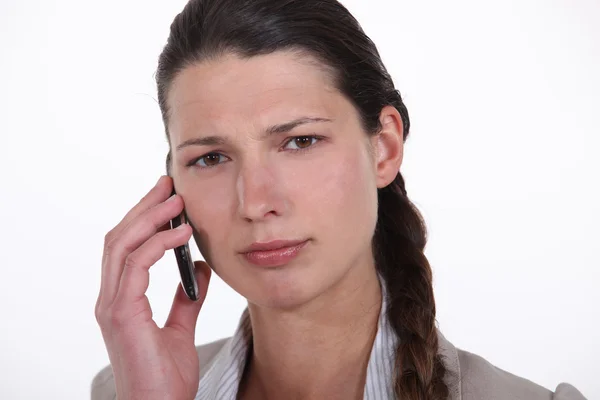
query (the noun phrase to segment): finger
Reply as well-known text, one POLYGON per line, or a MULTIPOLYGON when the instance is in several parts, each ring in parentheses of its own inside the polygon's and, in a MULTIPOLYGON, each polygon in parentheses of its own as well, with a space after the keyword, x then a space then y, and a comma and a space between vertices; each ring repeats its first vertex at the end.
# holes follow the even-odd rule
POLYGON ((98 303, 112 303, 113 299, 117 292, 126 257, 148 239, 167 224, 170 218, 174 217, 184 208, 178 196, 174 196, 165 202, 161 203, 150 209, 133 221, 115 238, 110 242, 105 244, 103 262, 103 269, 100 294, 98 303))
POLYGON ((189 224, 182 224, 178 228, 165 231, 156 234, 137 249, 126 257, 117 293, 115 297, 115 304, 128 305, 136 302, 144 297, 149 285, 149 270, 156 262, 162 258, 167 250, 186 244, 192 236, 192 230, 189 224))
POLYGON ((171 195, 173 188, 173 182, 171 177, 162 175, 152 189, 143 196, 140 200, 123 218, 111 231, 108 235, 117 236, 136 218, 146 212, 146 211, 160 203, 164 202, 171 195))
POLYGON ((195 275, 199 291, 198 295, 199 297, 197 301, 193 301, 188 298, 180 283, 178 286, 169 315, 166 321, 165 326, 183 331, 194 337, 197 319, 207 294, 208 287, 212 273, 211 269, 205 261, 195 261, 195 275))
MULTIPOLYGON (((181 197, 176 195, 165 202, 159 204, 148 210, 133 221, 123 230, 119 236, 105 246, 105 264, 103 268, 104 272, 101 288, 101 295, 104 303, 111 303, 117 293, 121 280, 121 278, 127 257, 155 235, 159 229, 163 228, 168 221, 178 215, 183 209, 183 203, 181 197)), ((171 231, 171 229, 159 232, 160 233, 171 231)), ((157 249, 163 252, 162 246, 157 249)))
POLYGON ((102 260, 101 287, 98 302, 101 302, 106 292, 105 285, 112 283, 108 281, 112 271, 106 271, 108 251, 107 246, 120 236, 125 228, 137 217, 143 214, 153 207, 163 202, 171 192, 173 185, 171 177, 162 175, 159 179, 154 187, 139 201, 111 231, 106 234, 105 239, 102 260))

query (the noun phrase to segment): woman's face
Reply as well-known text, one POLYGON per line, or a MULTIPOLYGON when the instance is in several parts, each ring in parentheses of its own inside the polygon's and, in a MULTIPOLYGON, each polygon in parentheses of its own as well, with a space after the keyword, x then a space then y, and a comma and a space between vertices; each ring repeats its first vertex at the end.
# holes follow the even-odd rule
POLYGON ((367 150, 370 140, 360 127, 357 113, 349 101, 330 86, 327 75, 319 68, 287 51, 243 60, 232 55, 186 68, 178 75, 171 88, 168 101, 172 112, 168 126, 173 157, 172 174, 178 193, 183 197, 187 214, 194 229, 194 238, 206 261, 223 280, 250 302, 262 306, 287 308, 307 302, 342 280, 352 269, 373 268, 371 242, 377 218, 377 194, 376 163, 367 150), (280 240, 309 240, 297 257, 282 267, 259 267, 249 262, 239 253, 254 242, 280 240), (267 135, 268 128, 304 118, 322 119, 297 125, 293 129, 267 135), (210 136, 222 137, 221 143, 203 144, 198 140, 210 136), (301 138, 315 134, 317 139, 301 138))

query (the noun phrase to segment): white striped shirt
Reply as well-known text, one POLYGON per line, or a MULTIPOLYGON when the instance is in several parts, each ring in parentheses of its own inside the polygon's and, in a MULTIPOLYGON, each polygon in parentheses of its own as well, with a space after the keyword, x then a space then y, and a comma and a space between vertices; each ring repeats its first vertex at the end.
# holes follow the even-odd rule
MULTIPOLYGON (((203 375, 199 383, 199 388, 194 400, 236 400, 239 385, 246 361, 249 343, 251 339, 251 325, 247 307, 242 314, 240 321, 233 337, 222 347, 207 371, 203 375)), ((378 321, 377 333, 372 348, 367 367, 367 373, 363 399, 368 400, 394 399, 392 380, 393 367, 397 338, 385 315, 386 306, 385 289, 382 283, 382 304, 378 321)))

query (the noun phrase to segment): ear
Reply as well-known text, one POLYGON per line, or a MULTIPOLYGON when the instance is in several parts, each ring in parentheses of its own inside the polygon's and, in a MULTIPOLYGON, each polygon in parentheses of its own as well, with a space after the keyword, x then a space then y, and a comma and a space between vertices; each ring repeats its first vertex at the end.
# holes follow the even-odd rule
POLYGON ((403 125, 401 117, 397 109, 392 106, 385 106, 380 113, 380 121, 382 128, 380 133, 372 138, 372 145, 375 152, 374 167, 377 188, 383 188, 390 184, 395 178, 400 168, 403 158, 404 138, 403 125))

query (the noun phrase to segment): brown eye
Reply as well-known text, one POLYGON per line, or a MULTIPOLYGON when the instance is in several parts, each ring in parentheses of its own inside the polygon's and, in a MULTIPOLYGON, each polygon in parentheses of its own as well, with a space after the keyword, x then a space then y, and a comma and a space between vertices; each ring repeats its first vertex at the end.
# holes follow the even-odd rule
POLYGON ((316 136, 310 135, 306 136, 301 136, 293 137, 287 144, 293 143, 295 144, 297 148, 292 148, 289 150, 293 151, 296 151, 307 150, 313 145, 312 140, 317 141, 321 139, 316 136))
POLYGON ((217 153, 210 153, 198 158, 195 162, 196 164, 203 160, 205 165, 200 165, 202 164, 198 165, 203 168, 207 168, 215 166, 219 164, 219 158, 223 156, 222 155, 217 153))
POLYGON ((299 138, 295 138, 296 143, 302 148, 307 147, 309 146, 311 142, 311 138, 307 137, 301 137, 299 138))

